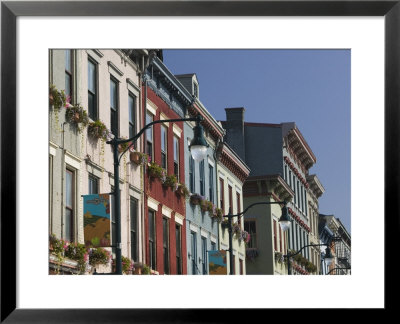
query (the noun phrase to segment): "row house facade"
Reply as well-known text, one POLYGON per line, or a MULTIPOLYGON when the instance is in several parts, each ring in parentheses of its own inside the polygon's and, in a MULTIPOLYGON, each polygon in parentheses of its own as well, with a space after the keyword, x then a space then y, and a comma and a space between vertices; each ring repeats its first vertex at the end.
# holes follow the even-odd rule
MULTIPOLYGON (((248 263, 248 273, 281 274, 287 273, 282 256, 286 254, 288 249, 295 252, 302 249, 301 254, 303 258, 310 260, 309 248, 301 249, 309 243, 310 222, 308 213, 307 190, 309 186, 306 179, 309 169, 316 163, 316 158, 295 123, 268 124, 262 123, 250 123, 244 121, 244 108, 239 108, 226 108, 227 118, 223 125, 227 132, 226 141, 240 156, 247 164, 251 170, 250 175, 244 186, 244 208, 255 202, 267 201, 272 198, 274 202, 286 202, 289 213, 293 221, 287 235, 281 231, 278 221, 281 215, 282 205, 273 204, 262 207, 256 206, 253 214, 249 211, 245 216, 245 226, 251 234, 256 234, 257 240, 251 243, 257 247, 249 246, 248 257, 252 261, 248 263)), ((301 266, 295 263, 293 269, 294 274, 305 274, 309 272, 301 266)))
MULTIPOLYGON (((172 122, 158 123, 146 129, 138 140, 127 148, 121 146, 121 153, 119 169, 121 218, 121 244, 122 256, 133 261, 135 268, 140 269, 147 264, 151 274, 208 274, 207 252, 225 247, 220 238, 225 233, 213 212, 201 210, 200 206, 193 206, 187 196, 198 194, 216 207, 226 210, 230 207, 237 214, 243 207, 242 184, 249 171, 243 161, 223 142, 224 130, 221 124, 214 119, 200 101, 198 82, 195 74, 174 76, 163 63, 161 50, 104 50, 89 49, 85 50, 50 50, 50 84, 59 90, 63 90, 67 98, 58 109, 50 106, 49 123, 50 127, 49 148, 49 234, 67 242, 85 244, 84 233, 83 196, 90 194, 110 194, 111 206, 111 229, 109 234, 112 247, 106 248, 115 259, 116 223, 113 209, 114 203, 114 166, 112 147, 105 142, 113 137, 130 139, 152 121, 184 118, 201 115, 208 145, 207 158, 199 162, 193 161, 188 144, 193 137, 194 122, 172 122), (178 195, 178 185, 188 186, 188 193, 178 195), (77 108, 77 113, 67 118, 66 112, 69 107, 77 108), (221 200, 220 195, 230 197, 231 193, 235 198, 235 205, 232 199, 221 200), (152 172, 157 168, 164 171, 157 176, 152 172), (95 132, 91 130, 93 125, 102 130, 95 132), (166 178, 173 179, 173 186, 166 182, 166 178), (140 161, 135 160, 132 156, 140 156, 140 161), (223 180, 227 187, 220 186, 223 180)), ((234 238, 235 274, 246 274, 244 243, 238 238, 234 238)), ((97 273, 111 272, 113 266, 109 264, 96 266, 97 273)), ((77 265, 73 262, 63 268, 65 273, 72 273, 77 265)), ((239 219, 240 229, 244 226, 243 219, 239 219)))
MULTIPOLYGON (((250 172, 249 168, 231 148, 224 142, 219 145, 217 152, 217 173, 218 203, 224 215, 231 213, 233 215, 239 215, 243 210, 243 185, 250 172)), ((233 269, 232 273, 235 275, 246 275, 246 252, 245 237, 241 236, 244 229, 244 217, 241 215, 234 217, 231 221, 234 229, 232 235, 232 243, 233 269)), ((229 220, 225 219, 219 226, 219 232, 220 244, 219 249, 226 250, 230 249, 229 242, 229 220)), ((227 252, 227 272, 231 273, 230 262, 230 254, 227 252)))
POLYGON ((339 219, 333 215, 329 215, 319 214, 320 230, 320 239, 321 243, 328 244, 330 247, 332 252, 333 260, 329 267, 326 266, 323 259, 324 255, 324 251, 321 251, 321 266, 322 264, 321 274, 340 275, 351 275, 351 237, 345 227, 339 219))
MULTIPOLYGON (((310 244, 320 245, 318 228, 319 214, 319 199, 325 191, 318 177, 314 174, 306 177, 309 187, 307 190, 308 210, 310 229, 309 238, 310 244)), ((319 246, 311 246, 309 249, 310 256, 310 260, 316 269, 315 274, 320 274, 320 269, 321 261, 320 250, 321 250, 319 246)))
MULTIPOLYGON (((217 206, 218 195, 216 177, 217 172, 216 151, 218 143, 221 141, 224 131, 221 126, 209 113, 200 101, 199 94, 199 83, 196 74, 175 75, 193 98, 193 105, 189 107, 188 113, 192 116, 200 115, 203 119, 203 125, 205 133, 205 139, 208 145, 207 152, 207 157, 200 162, 196 162, 192 157, 189 147, 189 145, 194 135, 194 122, 185 122, 184 127, 185 139, 184 152, 186 168, 185 179, 190 194, 200 197, 205 201, 217 206)), ((208 251, 213 251, 217 250, 219 245, 218 236, 218 221, 213 217, 211 211, 204 210, 200 204, 193 204, 189 198, 186 202, 186 224, 187 256, 188 260, 187 265, 187 273, 191 275, 204 275, 209 274, 209 270, 208 251)))
MULTIPOLYGON (((66 106, 56 107, 53 103, 50 107, 49 121, 49 233, 60 239, 73 243, 84 243, 83 226, 83 202, 82 195, 113 192, 114 180, 113 160, 111 146, 104 142, 114 136, 127 138, 138 131, 140 116, 141 78, 144 66, 134 61, 123 50, 98 50, 94 49, 80 50, 66 49, 68 50, 50 50, 49 81, 56 89, 64 90, 70 105, 82 108, 76 117, 66 117, 66 106), (97 138, 88 135, 88 128, 95 123, 101 123, 108 131, 97 138), (85 127, 72 121, 83 114, 87 115, 89 124, 85 127)), ((143 204, 143 185, 141 181, 143 170, 124 157, 120 165, 121 221, 123 225, 121 233, 122 255, 137 262, 144 262, 144 256, 142 252, 143 242, 140 229, 143 225, 143 213, 141 212, 143 204)), ((115 243, 115 218, 111 211, 111 240, 115 243)), ((135 53, 143 63, 148 56, 147 51, 140 50, 135 53)), ((136 149, 141 150, 141 143, 137 142, 136 149)), ((111 269, 99 269, 106 272, 111 269)))
MULTIPOLYGON (((174 188, 163 183, 164 180, 147 174, 144 179, 145 203, 145 216, 146 262, 155 274, 187 274, 186 205, 186 200, 184 196, 178 195, 174 188)), ((143 100, 146 104, 143 114, 144 118, 143 123, 145 125, 157 120, 180 119, 187 117, 187 109, 192 103, 192 98, 180 82, 176 79, 159 58, 154 57, 146 72, 145 77, 143 96, 143 100)), ((154 163, 166 171, 166 177, 173 175, 178 183, 186 184, 186 169, 185 158, 186 143, 185 139, 184 122, 168 122, 156 124, 145 132, 144 141, 145 152, 150 156, 150 163, 154 163)))

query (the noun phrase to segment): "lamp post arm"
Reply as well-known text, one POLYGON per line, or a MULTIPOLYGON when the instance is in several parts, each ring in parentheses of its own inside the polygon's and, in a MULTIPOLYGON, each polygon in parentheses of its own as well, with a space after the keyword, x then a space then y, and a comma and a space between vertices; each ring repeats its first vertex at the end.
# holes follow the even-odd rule
POLYGON ((119 163, 122 157, 130 147, 131 145, 137 141, 137 140, 147 129, 155 124, 162 123, 170 122, 187 121, 201 121, 201 118, 199 114, 198 116, 191 118, 176 119, 162 120, 157 120, 150 123, 146 125, 135 135, 131 138, 127 139, 119 139, 115 138, 106 142, 108 144, 112 144, 117 145, 132 142, 132 144, 128 146, 120 155, 118 160, 118 164, 119 163))
MULTIPOLYGON (((285 202, 279 201, 281 202, 260 202, 254 203, 249 206, 243 211, 242 212, 231 216, 234 217, 240 216, 244 214, 251 208, 256 205, 261 205, 266 204, 264 205, 275 204, 285 204, 286 206, 286 202, 285 202)), ((228 215, 224 215, 223 217, 228 217, 228 215)))
POLYGON ((352 268, 350 267, 337 267, 332 269, 325 275, 329 275, 333 270, 343 269, 347 269, 347 270, 352 268))
POLYGON ((301 248, 301 249, 296 252, 292 254, 289 252, 286 256, 285 254, 286 258, 288 256, 292 257, 300 253, 304 248, 312 246, 330 246, 327 244, 308 244, 310 245, 306 245, 301 248))

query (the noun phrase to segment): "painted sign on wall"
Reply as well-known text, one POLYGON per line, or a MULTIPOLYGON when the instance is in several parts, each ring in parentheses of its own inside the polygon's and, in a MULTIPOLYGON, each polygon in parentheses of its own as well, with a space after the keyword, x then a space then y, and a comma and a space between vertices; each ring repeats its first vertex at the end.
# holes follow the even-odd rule
POLYGON ((224 250, 218 250, 214 251, 207 251, 208 253, 209 267, 209 274, 212 275, 227 275, 227 266, 226 251, 224 250))
POLYGON ((90 195, 83 195, 84 221, 84 238, 86 246, 95 247, 108 247, 111 245, 110 236, 110 194, 92 194, 90 195))

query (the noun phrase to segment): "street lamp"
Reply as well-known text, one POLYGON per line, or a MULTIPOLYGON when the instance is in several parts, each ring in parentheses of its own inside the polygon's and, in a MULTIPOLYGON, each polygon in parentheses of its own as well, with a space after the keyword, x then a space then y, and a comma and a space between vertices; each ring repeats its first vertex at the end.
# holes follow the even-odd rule
POLYGON ((280 217, 288 218, 286 203, 286 202, 279 201, 277 202, 260 202, 254 203, 248 206, 245 210, 240 213, 233 215, 231 213, 231 208, 229 208, 229 212, 228 215, 226 215, 222 216, 228 218, 228 224, 229 242, 229 246, 230 266, 230 275, 233 275, 233 255, 232 238, 232 234, 233 230, 232 225, 232 221, 233 217, 235 217, 240 216, 244 214, 252 207, 256 205, 260 205, 279 204, 283 204, 284 206, 282 209, 282 216, 280 217))
POLYGON ((114 209, 116 229, 116 270, 115 274, 122 275, 122 255, 121 232, 120 206, 119 173, 119 166, 122 157, 133 143, 145 132, 145 130, 155 124, 162 123, 186 121, 195 121, 196 125, 194 128, 194 137, 190 144, 191 154, 196 161, 202 160, 206 155, 206 147, 208 146, 204 138, 203 129, 201 125, 202 117, 198 114, 196 117, 179 119, 159 120, 151 122, 145 126, 134 136, 128 139, 118 139, 116 136, 105 143, 112 145, 113 150, 114 168, 114 197, 115 205, 114 209), (118 145, 130 142, 132 142, 119 156, 118 154, 118 145))
POLYGON ((323 244, 309 244, 302 247, 301 249, 294 253, 291 253, 289 250, 286 255, 283 256, 287 258, 288 274, 288 275, 292 275, 291 268, 290 258, 293 257, 301 252, 304 248, 312 246, 327 246, 325 254, 325 262, 328 267, 332 262, 333 258, 331 252, 331 248, 330 250, 329 244, 321 243, 323 244))
MULTIPOLYGON (((286 257, 287 257, 288 271, 288 275, 291 275, 290 258, 300 253, 304 248, 312 246, 327 246, 326 251, 325 258, 325 262, 328 267, 329 267, 333 260, 333 259, 329 245, 330 244, 311 244, 304 246, 298 251, 292 254, 288 251, 286 257)), ((290 218, 287 211, 287 207, 285 205, 285 214, 283 211, 280 220, 279 218, 279 223, 281 227, 281 229, 285 232, 290 228, 292 220, 290 218)))

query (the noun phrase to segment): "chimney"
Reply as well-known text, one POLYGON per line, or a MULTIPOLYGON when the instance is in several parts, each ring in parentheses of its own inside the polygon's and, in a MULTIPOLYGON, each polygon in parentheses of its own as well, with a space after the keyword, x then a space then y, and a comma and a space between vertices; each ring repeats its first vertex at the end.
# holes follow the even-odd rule
POLYGON ((240 157, 244 162, 245 160, 244 132, 244 116, 245 108, 241 107, 236 108, 225 108, 226 114, 226 122, 224 123, 224 127, 226 131, 225 140, 228 144, 240 157))

